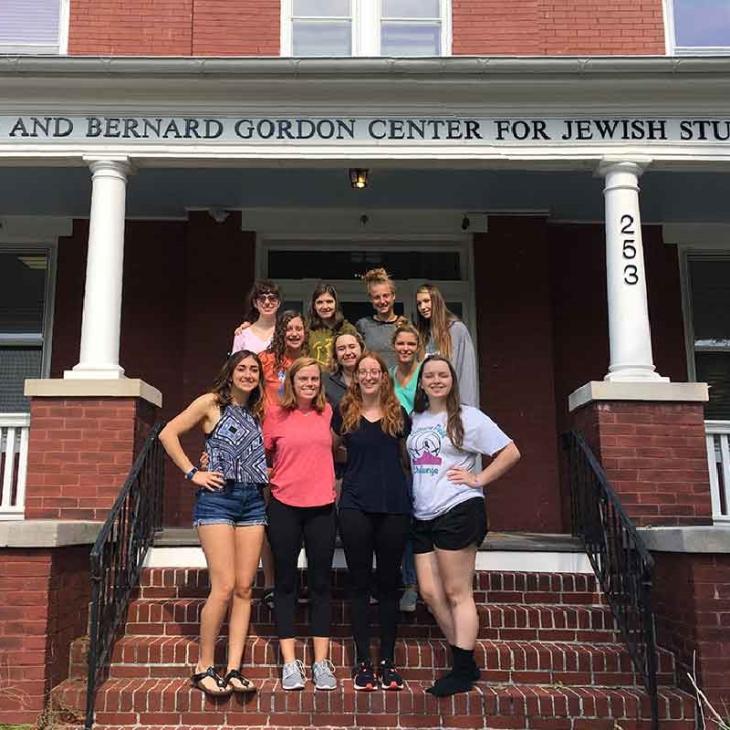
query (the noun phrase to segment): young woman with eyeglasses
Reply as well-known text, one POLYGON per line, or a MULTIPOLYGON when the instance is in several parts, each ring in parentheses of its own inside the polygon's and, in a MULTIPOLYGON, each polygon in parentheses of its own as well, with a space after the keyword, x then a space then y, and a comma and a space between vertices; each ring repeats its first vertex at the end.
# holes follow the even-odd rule
POLYGON ((437 287, 426 282, 416 290, 417 320, 417 328, 428 354, 439 353, 451 361, 457 375, 460 396, 462 403, 479 408, 478 388, 478 374, 475 350, 469 331, 461 320, 447 308, 443 295, 437 287))
POLYGON ((159 437, 163 447, 188 480, 197 487, 193 519, 204 553, 210 578, 211 589, 201 613, 199 660, 191 679, 194 686, 211 696, 221 696, 236 692, 246 693, 255 691, 255 686, 240 673, 241 663, 251 614, 251 592, 259 561, 266 522, 265 506, 262 491, 268 480, 261 425, 263 398, 260 363, 255 353, 244 350, 230 356, 220 372, 209 393, 200 397, 166 425, 159 437), (205 448, 209 471, 199 471, 186 455, 180 443, 180 436, 198 426, 207 435, 205 448), (215 646, 222 623, 229 609, 228 656, 225 676, 218 675, 214 665, 215 646))
POLYGON ((426 357, 419 374, 411 431, 407 443, 413 478, 413 503, 414 519, 411 533, 420 592, 448 641, 452 652, 452 670, 437 680, 427 691, 437 696, 446 696, 470 690, 481 674, 473 657, 479 622, 472 590, 477 550, 486 535, 487 524, 483 489, 512 468, 521 456, 511 439, 487 416, 478 409, 460 404, 458 380, 452 362, 441 354, 426 357), (480 470, 482 454, 492 458, 487 467, 480 470))
POLYGON ((281 302, 281 294, 279 288, 272 280, 256 280, 247 297, 248 311, 245 318, 247 324, 246 328, 240 327, 235 331, 232 349, 233 353, 245 349, 258 354, 269 347, 274 333, 277 315, 281 302))
POLYGON ((353 680, 355 690, 375 690, 378 683, 385 690, 403 689, 404 681, 395 666, 395 644, 398 621, 398 603, 400 588, 400 567, 411 518, 411 500, 403 463, 404 443, 410 424, 409 417, 396 398, 385 362, 378 354, 365 352, 357 360, 352 381, 333 418, 336 441, 345 444, 348 457, 342 481, 339 509, 339 527, 349 573, 353 631, 356 652, 353 680), (377 589, 380 624, 380 653, 377 674, 374 670, 370 653, 369 596, 374 555, 376 559, 375 582, 377 589))
POLYGON ((283 397, 280 406, 267 407, 264 429, 265 448, 272 470, 270 478, 271 497, 267 507, 269 540, 275 563, 275 587, 274 610, 280 649, 283 661, 282 688, 286 690, 301 690, 305 683, 304 667, 295 654, 295 613, 298 570, 297 563, 302 541, 306 552, 314 658, 312 680, 318 690, 333 690, 338 686, 328 658, 331 614, 331 574, 336 528, 334 476, 331 423, 332 409, 325 399, 320 366, 314 358, 303 357, 294 361, 286 374, 283 397))

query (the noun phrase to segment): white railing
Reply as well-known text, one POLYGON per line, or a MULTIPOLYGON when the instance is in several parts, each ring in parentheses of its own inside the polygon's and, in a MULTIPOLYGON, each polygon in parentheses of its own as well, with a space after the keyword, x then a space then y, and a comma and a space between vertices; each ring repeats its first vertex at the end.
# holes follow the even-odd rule
POLYGON ((705 425, 713 516, 714 521, 721 521, 730 522, 730 421, 706 421, 705 425))
POLYGON ((25 493, 28 450, 28 439, 30 420, 30 414, 16 413, 14 414, 0 414, 0 520, 20 520, 24 519, 25 503, 25 493))

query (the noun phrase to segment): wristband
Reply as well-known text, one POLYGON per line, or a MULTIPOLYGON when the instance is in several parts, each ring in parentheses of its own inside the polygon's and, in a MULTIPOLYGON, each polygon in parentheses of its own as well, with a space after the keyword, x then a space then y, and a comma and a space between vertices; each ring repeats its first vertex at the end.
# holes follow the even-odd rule
POLYGON ((190 480, 192 480, 194 476, 199 470, 197 467, 192 467, 190 471, 188 471, 185 475, 185 479, 190 480))

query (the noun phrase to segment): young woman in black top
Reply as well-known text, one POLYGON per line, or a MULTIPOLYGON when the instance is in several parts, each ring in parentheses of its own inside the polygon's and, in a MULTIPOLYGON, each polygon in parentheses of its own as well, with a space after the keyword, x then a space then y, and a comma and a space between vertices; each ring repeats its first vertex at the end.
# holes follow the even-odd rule
POLYGON ((410 427, 409 417, 396 398, 385 362, 379 355, 366 352, 358 358, 352 382, 333 418, 332 426, 337 439, 346 446, 348 457, 342 483, 339 507, 339 526, 349 572, 352 607, 352 621, 356 650, 356 664, 352 673, 355 690, 374 690, 379 682, 384 690, 403 689, 403 680, 394 666, 394 651, 397 628, 401 561, 409 529, 411 514, 411 500, 403 464, 404 442, 410 427), (380 641, 380 660, 376 677, 370 657, 370 629, 368 617, 373 554, 377 565, 375 573, 381 630, 380 641))

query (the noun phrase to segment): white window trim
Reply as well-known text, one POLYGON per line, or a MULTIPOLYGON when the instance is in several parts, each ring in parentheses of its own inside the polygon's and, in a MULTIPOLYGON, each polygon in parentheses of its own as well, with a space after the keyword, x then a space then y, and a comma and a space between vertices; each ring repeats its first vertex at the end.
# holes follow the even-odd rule
MULTIPOLYGON (((382 16, 382 0, 351 0, 352 16, 352 37, 351 41, 352 57, 380 57, 380 20, 382 16)), ((292 28, 293 0, 281 0, 280 7, 280 56, 291 57, 293 53, 293 39, 292 28)), ((441 48, 441 56, 452 56, 452 0, 440 0, 441 48)))
POLYGON ((70 16, 70 0, 58 0, 59 8, 58 35, 57 44, 38 44, 34 43, 18 44, 0 43, 0 54, 9 55, 15 54, 26 55, 67 55, 68 51, 70 16))
MULTIPOLYGON (((41 374, 42 379, 49 377, 51 368, 53 332, 55 305, 55 293, 57 274, 57 241, 49 242, 41 242, 5 243, 0 240, 0 252, 14 254, 46 254, 47 262, 43 319, 41 374)), ((36 344, 37 338, 30 338, 22 333, 12 337, 3 337, 0 344, 13 345, 36 344)))
POLYGON ((665 45, 667 55, 678 56, 686 55, 701 56, 707 56, 726 55, 730 54, 730 44, 723 46, 681 46, 676 43, 676 29, 674 17, 674 0, 663 0, 663 11, 665 30, 665 45))

